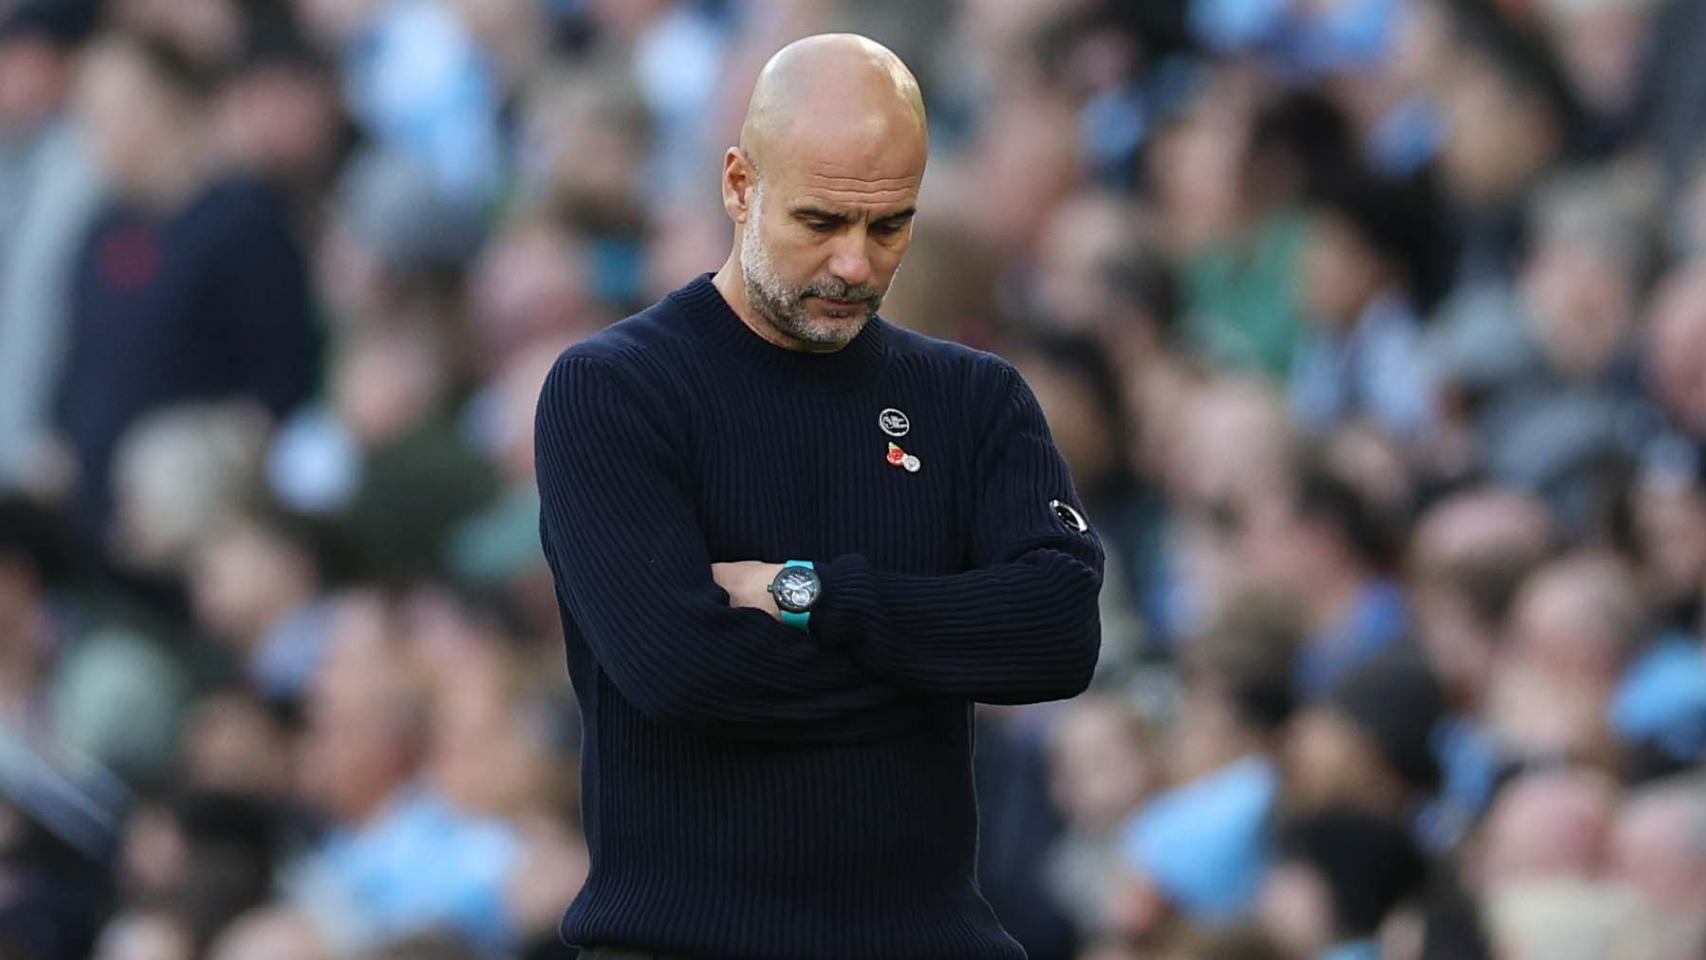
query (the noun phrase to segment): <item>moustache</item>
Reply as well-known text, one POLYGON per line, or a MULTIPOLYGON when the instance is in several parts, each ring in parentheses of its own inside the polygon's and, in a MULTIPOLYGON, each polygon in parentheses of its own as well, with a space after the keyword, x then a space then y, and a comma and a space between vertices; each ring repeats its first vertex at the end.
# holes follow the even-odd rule
POLYGON ((839 281, 824 280, 814 282, 803 289, 798 296, 801 300, 812 297, 848 302, 875 302, 882 294, 875 286, 869 283, 854 285, 839 281))

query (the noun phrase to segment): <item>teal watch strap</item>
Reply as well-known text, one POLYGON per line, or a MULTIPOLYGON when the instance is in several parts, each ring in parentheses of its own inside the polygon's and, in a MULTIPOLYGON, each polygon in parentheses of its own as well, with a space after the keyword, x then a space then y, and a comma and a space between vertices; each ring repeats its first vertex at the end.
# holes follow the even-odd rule
MULTIPOLYGON (((780 616, 780 622, 787 626, 795 628, 803 631, 809 629, 810 611, 800 612, 794 612, 786 610, 779 610, 780 616)), ((808 560, 789 560, 784 563, 782 567, 803 567, 809 569, 815 569, 813 562, 808 560)))

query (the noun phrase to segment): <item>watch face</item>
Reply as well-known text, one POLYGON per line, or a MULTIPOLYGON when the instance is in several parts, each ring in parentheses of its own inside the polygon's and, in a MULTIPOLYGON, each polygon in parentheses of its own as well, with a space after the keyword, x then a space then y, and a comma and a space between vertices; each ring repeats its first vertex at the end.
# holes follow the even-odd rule
POLYGON ((817 574, 812 569, 801 567, 788 567, 778 574, 773 584, 773 593, 780 608, 792 612, 804 612, 811 607, 818 595, 820 584, 817 574))

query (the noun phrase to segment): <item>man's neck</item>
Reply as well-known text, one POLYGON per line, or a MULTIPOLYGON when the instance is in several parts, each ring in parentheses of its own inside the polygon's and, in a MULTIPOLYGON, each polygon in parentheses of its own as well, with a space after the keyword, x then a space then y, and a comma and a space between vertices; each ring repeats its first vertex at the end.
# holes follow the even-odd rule
POLYGON ((132 191, 138 201, 155 211, 175 211, 189 202, 213 176, 218 162, 207 153, 192 134, 174 144, 177 149, 168 149, 159 154, 132 191))

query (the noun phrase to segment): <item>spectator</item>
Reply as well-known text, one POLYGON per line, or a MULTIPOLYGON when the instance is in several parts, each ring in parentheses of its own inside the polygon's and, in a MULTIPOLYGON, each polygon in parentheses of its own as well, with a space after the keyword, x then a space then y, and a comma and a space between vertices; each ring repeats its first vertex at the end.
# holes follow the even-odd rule
POLYGON ((1384 922, 1422 888, 1427 865, 1404 828, 1368 813, 1349 809, 1330 809, 1289 824, 1282 832, 1281 857, 1264 882, 1261 910, 1270 933, 1288 945, 1295 956, 1325 960, 1353 960, 1383 956, 1378 941, 1384 922))
POLYGON ((334 65, 316 50, 290 17, 278 9, 251 19, 242 29, 240 48, 232 57, 231 74, 218 97, 215 135, 220 151, 241 168, 264 177, 294 203, 297 225, 310 226, 319 222, 319 203, 341 160, 348 134, 334 65))
POLYGON ((310 408, 286 425, 268 466, 268 481, 274 495, 291 510, 331 520, 343 531, 357 572, 373 578, 399 580, 439 571, 458 522, 491 502, 496 486, 494 471, 456 431, 445 410, 452 387, 451 348, 442 332, 400 322, 358 330, 347 339, 331 377, 329 407, 310 408), (429 486, 414 481, 423 474, 438 478, 429 486))
POLYGON ((1198 352, 1217 365, 1285 378, 1299 327, 1297 282, 1305 225, 1298 204, 1348 171, 1355 151, 1347 123, 1331 104, 1306 94, 1287 96, 1258 114, 1231 77, 1224 77, 1207 91, 1192 113, 1157 144, 1152 162, 1164 218, 1172 216, 1184 258, 1185 330, 1198 352))
POLYGON ((1287 737, 1288 792, 1294 810, 1317 811, 1337 806, 1349 806, 1408 825, 1439 786, 1440 773, 1433 740, 1445 715, 1444 692, 1423 662, 1408 651, 1389 651, 1348 670, 1336 685, 1329 699, 1301 714, 1287 737))
POLYGON ((77 246, 100 198, 98 174, 85 132, 71 115, 70 96, 75 80, 76 55, 95 24, 94 6, 77 0, 30 0, 0 12, 0 109, 0 309, 0 486, 53 487, 59 480, 50 443, 54 374, 69 343, 69 313, 64 293, 70 285, 77 246))
POLYGON ((1506 760, 1487 728, 1488 691, 1503 660, 1502 645, 1519 588, 1546 557, 1552 535, 1551 519, 1542 501, 1530 495, 1496 489, 1472 489, 1438 503, 1420 518, 1412 545, 1410 568, 1417 636, 1429 665, 1443 686, 1450 715, 1434 736, 1443 779, 1437 805, 1424 816, 1424 838, 1433 849, 1455 847, 1489 804, 1506 760))
POLYGON ((1706 578, 1706 506, 1694 474, 1698 469, 1697 458, 1684 452, 1685 463, 1670 463, 1657 459, 1643 471, 1629 492, 1632 538, 1655 622, 1655 634, 1624 672, 1611 708, 1611 725, 1620 739, 1632 747, 1631 774, 1661 773, 1686 767, 1706 752, 1706 656, 1697 637, 1702 623, 1699 591, 1706 578))
POLYGON ((1451 8, 1452 68, 1442 101, 1445 131, 1440 158, 1446 185, 1458 203, 1463 243, 1454 282, 1463 287, 1507 277, 1519 252, 1524 203, 1535 181, 1564 156, 1576 123, 1577 110, 1555 58, 1542 41, 1492 6, 1462 5, 1451 8))
POLYGON ((361 0, 348 4, 303 3, 311 25, 343 57, 348 78, 345 91, 349 111, 387 147, 427 174, 433 194, 462 210, 478 209, 496 198, 504 156, 498 125, 499 78, 489 55, 477 46, 456 4, 427 0, 361 0))
POLYGON ((55 513, 20 498, 0 498, 0 642, 0 728, 58 749, 72 750, 138 778, 159 775, 170 761, 187 679, 181 666, 163 653, 137 625, 115 610, 89 610, 73 595, 79 574, 70 533, 55 513))
POLYGON ((78 459, 77 518, 89 535, 104 536, 111 512, 110 471, 117 444, 131 424, 148 412, 173 403, 241 397, 254 400, 278 418, 307 397, 318 351, 307 313, 307 281, 300 249, 274 196, 237 172, 223 170, 211 151, 205 111, 220 88, 217 74, 157 38, 114 36, 91 49, 78 96, 115 198, 85 238, 73 285, 71 346, 60 385, 60 426, 78 459))
POLYGON ((320 595, 324 579, 316 553, 315 536, 304 521, 278 515, 239 514, 196 544, 190 563, 193 597, 199 622, 231 647, 243 665, 244 673, 257 689, 275 700, 296 701, 303 699, 319 664, 328 632, 330 608, 320 595))
POLYGON ((425 723, 430 707, 418 678, 398 669, 390 613, 377 597, 345 599, 337 613, 331 652, 314 681, 301 760, 304 791, 333 827, 324 840, 291 870, 287 885, 291 898, 312 919, 321 937, 338 953, 365 949, 442 924, 496 950, 508 945, 514 935, 502 903, 504 886, 520 855, 519 839, 508 825, 463 813, 420 775, 427 748, 425 723))
POLYGON ((1706 577, 1706 492, 1701 489, 1700 476, 1703 460, 1680 443, 1657 444, 1628 490, 1627 503, 1633 552, 1643 580, 1648 584, 1658 625, 1669 633, 1691 633, 1702 623, 1699 590, 1706 577))
POLYGON ((1537 570, 1520 591, 1513 614, 1509 646, 1514 661, 1563 689, 1604 705, 1612 694, 1625 668, 1646 637, 1645 615, 1639 588, 1626 566, 1613 557, 1582 553, 1555 561, 1537 570))
POLYGON ((1616 183, 1606 177, 1555 180, 1537 194, 1531 248, 1520 277, 1520 309, 1528 339, 1537 347, 1537 366, 1495 388, 1477 428, 1487 448, 1489 472, 1505 484, 1541 491, 1568 522, 1585 530, 1600 519, 1594 512, 1604 501, 1604 464, 1630 461, 1652 429, 1651 408, 1639 393, 1634 336, 1636 292, 1645 264, 1642 241, 1616 183))
POLYGON ((1414 198, 1393 186, 1375 183, 1343 187, 1324 204, 1311 227, 1303 256, 1303 309, 1308 328, 1302 338, 1291 370, 1293 412, 1299 423, 1316 432, 1325 432, 1355 417, 1369 418, 1393 437, 1413 441, 1432 423, 1434 400, 1429 371, 1415 362, 1420 334, 1409 264, 1421 261, 1423 218, 1414 198))
POLYGON ((1412 545, 1411 568, 1419 639, 1455 710, 1473 717, 1479 710, 1518 591, 1529 574, 1546 558, 1552 538, 1551 519, 1543 503, 1530 496, 1493 487, 1465 491, 1435 505, 1419 520, 1412 545))
POLYGON ((1065 829, 1050 851, 1048 873, 1051 889, 1082 934, 1099 934, 1106 891, 1121 868, 1116 838, 1119 828, 1141 807, 1159 785, 1162 772, 1155 731, 1130 707, 1111 697, 1082 698, 1057 722, 1050 745, 1050 779, 1052 796, 1065 821, 1065 829))
POLYGON ((1627 145, 1637 132, 1643 50, 1654 27, 1656 10, 1661 4, 1650 1, 1576 4, 1561 0, 1547 0, 1535 13, 1553 48, 1557 50, 1560 64, 1583 114, 1583 149, 1596 157, 1627 145))
POLYGON ((476 267, 469 294, 472 319, 477 325, 478 372, 488 376, 498 372, 519 353, 539 343, 554 344, 602 327, 610 318, 602 314, 591 286, 592 255, 571 233, 546 222, 514 224, 493 238, 476 267))
POLYGON ((1226 924, 1253 904, 1269 854, 1268 821, 1278 794, 1277 738, 1292 710, 1291 653, 1296 644, 1294 628, 1284 609, 1253 601, 1236 609, 1213 631, 1193 641, 1185 653, 1183 694, 1173 729, 1172 788, 1152 799, 1126 826, 1123 839, 1124 875, 1112 890, 1106 920, 1112 932, 1129 937, 1156 933, 1176 915, 1205 924, 1226 924))
POLYGON ((1249 569, 1263 582, 1297 594, 1303 606, 1309 636, 1299 656, 1297 681, 1301 694, 1312 699, 1326 695, 1346 672, 1358 664, 1400 643, 1408 631, 1407 601, 1400 584, 1393 576, 1399 548, 1388 518, 1380 514, 1359 491, 1322 468, 1307 467, 1293 489, 1280 492, 1254 505, 1244 521, 1243 550, 1249 569))
POLYGON ((259 472, 270 426, 263 411, 246 404, 205 405, 168 407, 147 414, 123 435, 113 458, 114 529, 111 539, 113 551, 122 561, 138 569, 167 574, 183 571, 206 541, 242 516, 259 494, 259 472))
POLYGON ((1536 880, 1594 880, 1604 877, 1617 796, 1615 783, 1594 772, 1564 770, 1526 774, 1504 787, 1485 823, 1475 872, 1477 886, 1489 895, 1536 880))

